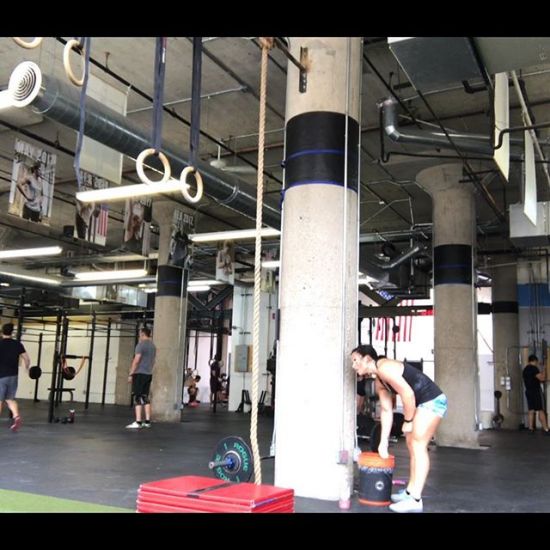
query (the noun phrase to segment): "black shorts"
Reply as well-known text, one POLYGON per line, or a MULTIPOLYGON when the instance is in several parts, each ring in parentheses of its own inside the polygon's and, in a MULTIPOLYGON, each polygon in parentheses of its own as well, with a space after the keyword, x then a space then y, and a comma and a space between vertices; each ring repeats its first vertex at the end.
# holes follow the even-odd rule
POLYGON ((528 405, 528 411, 538 411, 544 409, 542 395, 542 393, 539 389, 534 391, 530 391, 525 393, 528 405))
POLYGON ((136 396, 148 396, 152 379, 152 375, 142 374, 138 373, 133 375, 132 388, 132 393, 136 396))

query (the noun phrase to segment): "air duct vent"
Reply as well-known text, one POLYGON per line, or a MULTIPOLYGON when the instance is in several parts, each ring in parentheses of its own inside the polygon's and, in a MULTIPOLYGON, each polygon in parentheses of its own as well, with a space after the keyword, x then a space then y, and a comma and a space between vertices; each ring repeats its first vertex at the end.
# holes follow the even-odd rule
POLYGON ((28 105, 34 100, 38 93, 42 84, 42 74, 38 66, 32 62, 23 62, 16 67, 10 77, 8 88, 15 106, 20 107, 24 107, 28 105))

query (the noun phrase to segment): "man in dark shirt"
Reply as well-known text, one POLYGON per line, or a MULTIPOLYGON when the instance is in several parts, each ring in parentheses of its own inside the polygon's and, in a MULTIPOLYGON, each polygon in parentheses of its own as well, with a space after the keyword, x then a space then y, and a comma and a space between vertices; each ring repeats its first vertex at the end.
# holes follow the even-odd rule
POLYGON ((539 419, 545 433, 550 435, 541 387, 541 382, 544 382, 546 378, 544 372, 540 372, 538 366, 539 361, 537 355, 530 355, 528 358, 528 363, 523 370, 523 378, 525 386, 525 393, 528 405, 529 429, 534 434, 536 427, 536 419, 535 412, 538 411, 539 419))
POLYGON ((213 406, 214 402, 217 401, 218 393, 220 389, 220 385, 221 367, 216 357, 209 361, 210 371, 210 406, 213 406))
POLYGON ((28 373, 30 365, 30 359, 24 347, 19 341, 12 339, 14 327, 13 323, 7 323, 2 326, 2 338, 0 341, 0 403, 5 401, 13 416, 13 421, 10 427, 13 432, 17 431, 21 425, 21 420, 17 403, 15 400, 18 382, 18 370, 20 357, 22 357, 28 373))

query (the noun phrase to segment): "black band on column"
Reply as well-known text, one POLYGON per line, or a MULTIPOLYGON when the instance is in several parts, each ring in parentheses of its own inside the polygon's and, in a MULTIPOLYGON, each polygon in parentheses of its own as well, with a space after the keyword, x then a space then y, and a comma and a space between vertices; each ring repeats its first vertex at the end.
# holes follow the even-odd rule
MULTIPOLYGON (((286 190, 294 186, 313 184, 323 184, 344 186, 345 180, 345 133, 346 117, 343 113, 313 111, 297 115, 288 121, 286 133, 285 184, 286 190)), ((348 116, 348 188, 357 191, 358 185, 358 146, 359 126, 357 121, 348 116)))
POLYGON ((160 265, 157 270, 157 291, 156 296, 181 296, 183 270, 179 267, 168 265, 160 265))
POLYGON ((472 246, 463 244, 450 244, 448 245, 442 245, 434 247, 434 285, 449 284, 461 284, 472 285, 472 246))
POLYGON ((519 310, 517 301, 497 301, 492 303, 492 313, 513 313, 517 314, 519 310))

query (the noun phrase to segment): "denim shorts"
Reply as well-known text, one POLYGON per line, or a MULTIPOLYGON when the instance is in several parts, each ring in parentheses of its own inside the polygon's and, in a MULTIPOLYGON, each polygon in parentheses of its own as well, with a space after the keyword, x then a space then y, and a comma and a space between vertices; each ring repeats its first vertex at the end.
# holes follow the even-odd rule
POLYGON ((8 376, 0 378, 0 402, 6 400, 11 400, 15 399, 18 383, 18 376, 8 376))
POLYGON ((426 409, 438 416, 443 417, 445 416, 447 409, 447 396, 443 393, 437 397, 427 402, 418 405, 418 408, 426 409))

